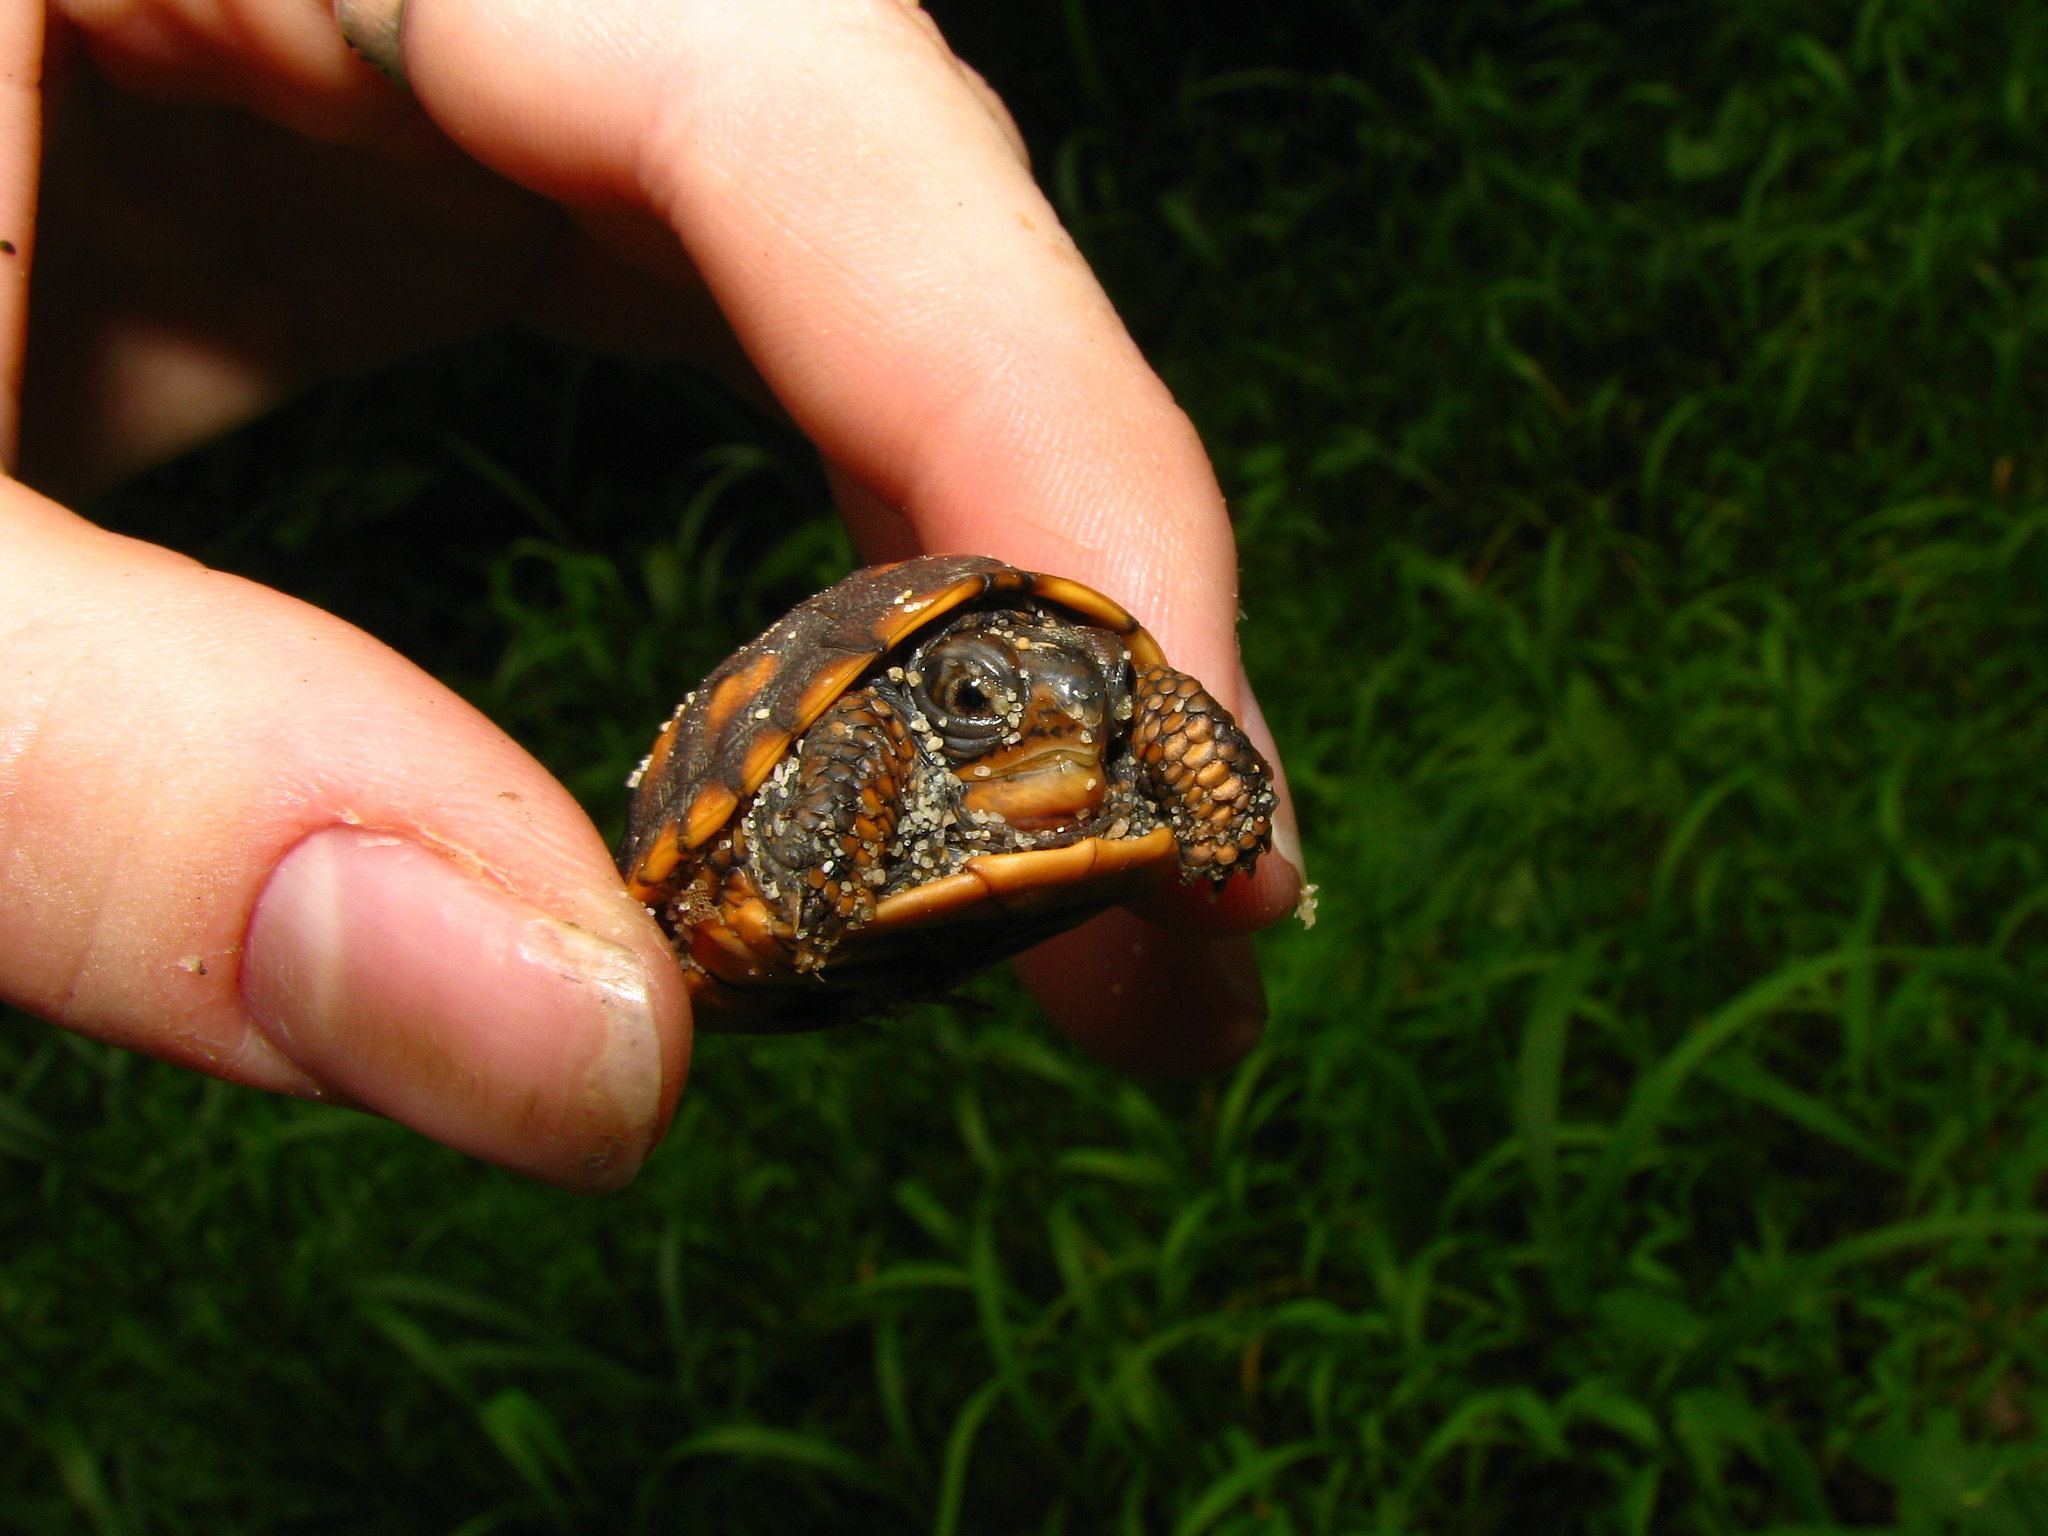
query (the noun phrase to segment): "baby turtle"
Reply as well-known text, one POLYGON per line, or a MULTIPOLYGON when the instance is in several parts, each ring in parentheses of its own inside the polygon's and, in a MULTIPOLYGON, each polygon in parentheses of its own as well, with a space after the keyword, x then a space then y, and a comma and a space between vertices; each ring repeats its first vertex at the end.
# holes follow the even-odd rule
POLYGON ((969 974, 1150 889, 1171 873, 1221 883, 1268 848, 1275 800, 1268 764, 1202 685, 1169 666, 1154 639, 1118 604, 1082 584, 976 556, 944 555, 863 569, 803 603, 717 668, 676 710, 631 781, 635 794, 619 862, 633 896, 654 911, 681 958, 699 1020, 713 1028, 777 1032, 822 1027, 911 999, 943 995, 969 974))

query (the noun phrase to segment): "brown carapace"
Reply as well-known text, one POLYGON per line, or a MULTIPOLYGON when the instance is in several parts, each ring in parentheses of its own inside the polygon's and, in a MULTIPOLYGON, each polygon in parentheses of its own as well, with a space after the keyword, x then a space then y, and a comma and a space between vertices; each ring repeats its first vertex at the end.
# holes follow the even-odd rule
POLYGON ((862 570, 800 605, 715 670, 667 722, 638 773, 620 869, 672 938, 703 1025, 772 1032, 823 1027, 906 1000, 943 995, 975 969, 1018 952, 1168 878, 1222 880, 1253 865, 1269 844, 1274 798, 1269 767, 1221 705, 1195 680, 1170 668, 1155 641, 1122 607, 1082 584, 974 556, 933 556, 862 570))

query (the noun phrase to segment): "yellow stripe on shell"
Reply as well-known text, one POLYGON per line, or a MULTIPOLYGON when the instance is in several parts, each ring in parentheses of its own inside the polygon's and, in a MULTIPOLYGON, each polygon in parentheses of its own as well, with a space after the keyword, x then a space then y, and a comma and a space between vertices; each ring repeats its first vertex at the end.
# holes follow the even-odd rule
POLYGON ((1039 574, 1033 588, 1036 595, 1070 609, 1097 624, 1119 635, 1136 665, 1142 668, 1165 665, 1164 656, 1158 644, 1127 610, 1102 593, 1070 578, 1039 574))
POLYGON ((635 866, 628 879, 628 889, 634 900, 647 905, 663 894, 667 882, 681 861, 683 851, 678 840, 678 828, 672 823, 664 827, 654 843, 635 866))
POLYGON ((689 852, 701 847, 722 829, 738 805, 738 797, 733 790, 721 782, 715 782, 702 789, 691 803, 682 827, 682 847, 689 852))
MULTIPOLYGON (((793 735, 783 731, 769 730, 760 736, 749 749, 741 767, 740 780, 750 793, 764 783, 793 741, 793 735)), ((715 826, 707 837, 716 832, 715 826)))
POLYGON ((764 652, 748 665, 720 681, 705 702, 700 716, 702 732, 707 736, 719 735, 735 719, 752 706, 755 699, 775 674, 778 662, 774 652, 764 652))
POLYGON ((882 618, 871 627, 870 634, 881 653, 885 653, 920 628, 987 590, 990 584, 989 576, 977 574, 960 580, 928 597, 920 597, 909 591, 905 598, 889 605, 882 618))
POLYGON ((818 719, 875 660, 870 655, 854 655, 822 670, 798 697, 794 724, 798 733, 806 729, 818 719))

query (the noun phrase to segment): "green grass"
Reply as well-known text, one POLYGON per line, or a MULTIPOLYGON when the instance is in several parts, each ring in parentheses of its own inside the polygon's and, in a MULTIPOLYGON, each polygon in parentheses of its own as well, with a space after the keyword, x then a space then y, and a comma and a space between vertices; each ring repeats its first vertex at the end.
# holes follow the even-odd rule
MULTIPOLYGON (((369 1119, 228 1090, 12 1020, 0 1045, 0 1527, 56 1532, 567 1531, 2028 1533, 2048 1530, 2048 962, 2048 475, 2047 20, 1995 4, 1281 5, 1209 30, 1146 0, 1076 0, 940 16, 1021 107, 1044 177, 1215 451, 1242 522, 1250 662, 1290 757, 1324 918, 1271 936, 1272 1034, 1234 1076, 1190 1091, 1135 1085, 1080 1060, 999 980, 985 1006, 813 1039, 707 1040, 676 1133, 632 1192, 594 1203, 527 1187, 369 1119)), ((504 342, 317 400, 108 504, 109 518, 327 602, 435 667, 494 713, 615 826, 621 776, 685 678, 848 559, 799 446, 680 379, 504 342)))

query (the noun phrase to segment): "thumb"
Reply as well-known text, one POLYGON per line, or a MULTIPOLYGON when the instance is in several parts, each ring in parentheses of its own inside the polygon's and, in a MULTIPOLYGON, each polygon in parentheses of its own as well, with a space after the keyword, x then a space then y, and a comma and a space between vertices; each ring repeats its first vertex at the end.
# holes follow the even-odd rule
POLYGON ((399 656, 338 620, 277 593, 94 527, 11 481, 0 481, 0 997, 77 1031, 246 1085, 353 1101, 484 1159, 569 1187, 616 1188, 636 1171, 672 1110, 687 1058, 686 1012, 676 970, 652 921, 623 891, 595 829, 546 771, 468 706, 399 656))

